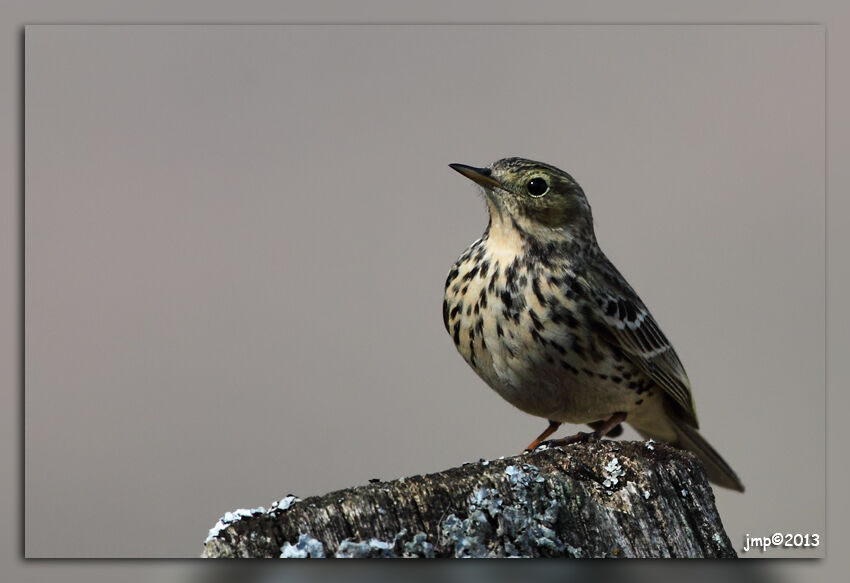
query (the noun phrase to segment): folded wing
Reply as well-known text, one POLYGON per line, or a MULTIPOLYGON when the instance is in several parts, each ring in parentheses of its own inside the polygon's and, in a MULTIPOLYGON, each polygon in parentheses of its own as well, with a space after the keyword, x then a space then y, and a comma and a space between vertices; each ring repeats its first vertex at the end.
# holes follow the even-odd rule
POLYGON ((667 339, 654 319, 638 296, 612 264, 605 258, 597 267, 585 276, 588 292, 591 303, 591 311, 602 338, 621 350, 627 358, 645 373, 672 398, 685 421, 698 428, 698 423, 688 377, 672 345, 667 339))

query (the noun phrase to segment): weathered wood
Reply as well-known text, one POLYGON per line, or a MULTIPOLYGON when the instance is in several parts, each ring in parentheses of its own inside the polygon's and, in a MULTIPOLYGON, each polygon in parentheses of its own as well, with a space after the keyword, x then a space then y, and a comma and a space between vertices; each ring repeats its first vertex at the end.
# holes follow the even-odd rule
POLYGON ((365 485, 300 500, 289 496, 268 509, 242 510, 227 514, 210 532, 202 556, 207 557, 591 557, 736 557, 714 504, 714 496, 699 462, 690 453, 664 445, 640 442, 604 441, 552 449, 503 459, 471 463, 439 473, 365 485))

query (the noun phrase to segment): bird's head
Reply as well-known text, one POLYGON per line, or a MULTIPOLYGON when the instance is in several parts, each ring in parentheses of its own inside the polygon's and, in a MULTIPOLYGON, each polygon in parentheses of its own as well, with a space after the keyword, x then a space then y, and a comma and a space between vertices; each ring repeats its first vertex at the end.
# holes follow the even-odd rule
POLYGON ((483 188, 486 198, 491 221, 491 229, 517 229, 537 239, 544 240, 562 239, 583 240, 594 240, 591 210, 581 187, 569 174, 551 165, 521 158, 512 157, 499 160, 487 167, 479 168, 462 164, 450 164, 451 167, 483 188))

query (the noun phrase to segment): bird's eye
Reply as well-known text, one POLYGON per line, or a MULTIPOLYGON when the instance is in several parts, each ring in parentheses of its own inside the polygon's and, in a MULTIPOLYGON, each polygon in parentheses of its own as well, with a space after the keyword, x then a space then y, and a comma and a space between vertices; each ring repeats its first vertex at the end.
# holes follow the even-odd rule
POLYGON ((532 196, 539 197, 543 195, 548 191, 549 187, 546 181, 542 178, 537 177, 530 180, 526 185, 528 193, 532 196))

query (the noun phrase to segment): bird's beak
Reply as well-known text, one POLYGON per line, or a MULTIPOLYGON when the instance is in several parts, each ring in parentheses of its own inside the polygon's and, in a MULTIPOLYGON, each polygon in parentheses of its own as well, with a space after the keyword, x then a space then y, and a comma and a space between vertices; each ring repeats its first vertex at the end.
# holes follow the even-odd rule
POLYGON ((462 164, 454 163, 448 165, 453 169, 483 187, 488 189, 501 188, 502 186, 499 182, 490 177, 492 171, 488 168, 478 168, 462 164))

